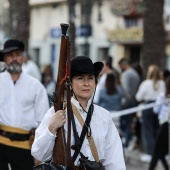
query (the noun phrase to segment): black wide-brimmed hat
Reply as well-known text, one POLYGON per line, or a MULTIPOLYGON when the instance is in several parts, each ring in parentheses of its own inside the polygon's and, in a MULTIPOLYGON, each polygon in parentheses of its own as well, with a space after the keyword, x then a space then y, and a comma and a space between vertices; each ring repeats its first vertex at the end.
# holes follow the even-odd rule
POLYGON ((13 51, 18 50, 24 51, 24 47, 25 47, 23 42, 19 40, 15 39, 11 39, 7 40, 4 44, 4 49, 2 50, 0 50, 0 61, 4 61, 3 56, 5 54, 13 51))
POLYGON ((76 75, 83 74, 95 74, 97 77, 103 68, 104 64, 101 62, 95 62, 94 65, 92 61, 89 57, 81 56, 76 56, 78 57, 74 57, 71 61, 71 74, 70 76, 71 78, 76 75))

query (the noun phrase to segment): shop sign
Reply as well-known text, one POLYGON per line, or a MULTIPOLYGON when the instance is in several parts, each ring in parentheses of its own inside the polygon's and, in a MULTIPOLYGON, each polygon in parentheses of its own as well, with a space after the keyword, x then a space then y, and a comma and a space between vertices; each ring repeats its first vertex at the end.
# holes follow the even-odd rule
POLYGON ((143 4, 142 0, 112 0, 111 3, 111 8, 112 12, 116 15, 125 15, 138 14, 142 14, 143 10, 143 4))
POLYGON ((44 5, 48 4, 52 4, 60 2, 63 2, 67 0, 29 0, 29 4, 33 6, 44 5))
POLYGON ((138 41, 142 41, 143 39, 143 29, 141 28, 127 28, 127 29, 111 30, 108 32, 108 38, 110 41, 119 42, 127 42, 138 41))

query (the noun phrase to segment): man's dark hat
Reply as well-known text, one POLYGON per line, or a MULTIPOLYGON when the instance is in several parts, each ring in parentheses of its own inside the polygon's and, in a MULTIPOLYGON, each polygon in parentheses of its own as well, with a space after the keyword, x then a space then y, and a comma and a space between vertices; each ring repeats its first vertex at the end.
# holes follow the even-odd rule
POLYGON ((24 51, 24 47, 25 47, 23 42, 19 40, 14 39, 11 39, 7 40, 4 44, 4 49, 2 50, 0 50, 0 61, 4 61, 3 56, 5 54, 13 51, 18 50, 24 51))
POLYGON ((93 64, 91 59, 89 57, 81 56, 76 56, 78 57, 74 57, 71 61, 71 76, 70 76, 71 78, 76 75, 83 74, 95 74, 97 77, 103 68, 104 64, 101 62, 96 62, 93 64))

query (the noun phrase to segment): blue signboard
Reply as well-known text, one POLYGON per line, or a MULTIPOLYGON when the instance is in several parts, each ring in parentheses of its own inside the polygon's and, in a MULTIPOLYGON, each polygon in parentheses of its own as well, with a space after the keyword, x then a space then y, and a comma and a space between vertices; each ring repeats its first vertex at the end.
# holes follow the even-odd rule
MULTIPOLYGON (((92 29, 91 25, 80 25, 80 26, 76 28, 76 36, 81 37, 85 37, 93 35, 92 34, 92 29)), ((59 28, 51 28, 50 31, 50 37, 53 38, 60 38, 61 36, 61 28, 57 27, 59 28)))
POLYGON ((81 37, 87 36, 91 36, 92 34, 92 29, 91 25, 79 25, 81 26, 77 27, 76 31, 76 35, 79 36, 83 36, 81 37))
POLYGON ((60 38, 61 36, 61 28, 51 28, 50 31, 50 37, 53 38, 60 38))

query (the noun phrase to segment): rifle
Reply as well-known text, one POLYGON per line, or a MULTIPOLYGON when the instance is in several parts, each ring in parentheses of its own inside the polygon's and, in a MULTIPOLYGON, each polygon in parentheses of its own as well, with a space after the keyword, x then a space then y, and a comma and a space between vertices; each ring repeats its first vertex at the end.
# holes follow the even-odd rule
POLYGON ((56 102, 54 102, 54 108, 55 112, 59 110, 63 110, 64 108, 64 99, 65 83, 66 81, 67 95, 67 113, 68 123, 68 127, 67 146, 66 143, 64 129, 64 127, 59 128, 57 131, 57 138, 56 138, 54 147, 53 152, 53 163, 57 165, 62 165, 70 167, 73 167, 73 164, 71 156, 71 149, 70 145, 71 131, 71 121, 70 114, 71 108, 70 100, 71 96, 70 91, 70 83, 69 79, 70 69, 70 44, 69 37, 65 35, 69 26, 68 24, 61 24, 62 34, 61 41, 60 54, 58 72, 57 82, 56 84, 55 91, 54 93, 57 98, 56 97, 56 102))
POLYGON ((35 170, 73 170, 75 169, 71 156, 71 149, 70 145, 71 133, 71 108, 70 97, 71 99, 70 84, 69 78, 70 72, 70 44, 69 37, 65 35, 69 26, 68 24, 59 24, 61 25, 62 33, 61 39, 60 56, 59 61, 58 74, 57 81, 54 94, 52 98, 53 103, 55 112, 59 110, 63 110, 64 108, 64 102, 65 86, 66 84, 67 92, 67 114, 68 126, 67 145, 66 142, 65 137, 64 128, 63 126, 58 129, 57 132, 57 137, 55 140, 55 142, 53 150, 53 154, 52 156, 53 158, 51 163, 43 163, 32 168, 35 170))

